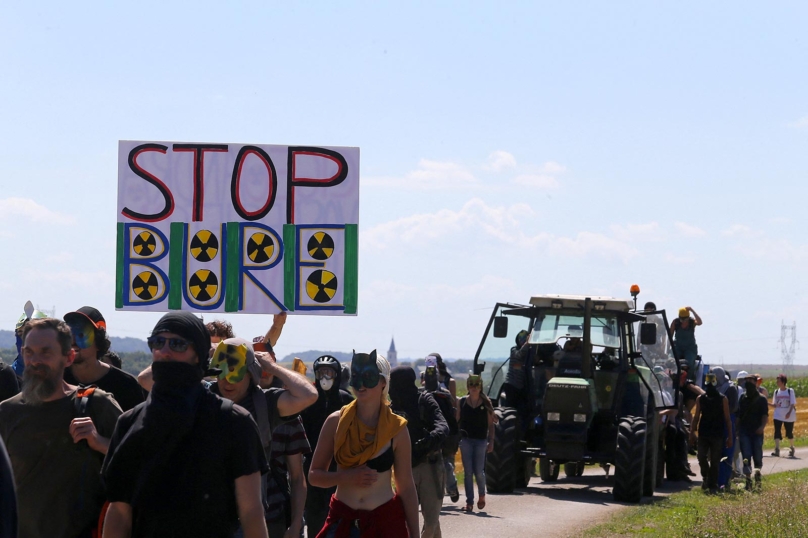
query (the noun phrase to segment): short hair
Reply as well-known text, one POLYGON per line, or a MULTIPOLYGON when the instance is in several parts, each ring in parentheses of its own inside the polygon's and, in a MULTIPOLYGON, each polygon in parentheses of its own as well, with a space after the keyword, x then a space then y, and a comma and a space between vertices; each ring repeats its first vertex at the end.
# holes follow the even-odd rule
POLYGON ((122 367, 122 360, 118 354, 110 350, 105 355, 101 357, 102 362, 105 362, 119 369, 123 368, 122 367))
POLYGON ((778 380, 782 381, 784 385, 787 384, 787 377, 786 375, 781 373, 777 377, 778 380))
POLYGON ((52 330, 56 332, 57 340, 60 346, 63 355, 68 355, 72 348, 73 340, 72 333, 69 326, 62 320, 51 318, 41 318, 37 319, 33 319, 27 322, 23 330, 22 338, 24 343, 27 336, 31 331, 36 329, 41 330, 52 330))
POLYGON ((204 325, 211 337, 219 337, 223 339, 235 338, 231 322, 223 320, 214 320, 204 325))
POLYGON ((654 302, 650 302, 649 300, 644 306, 644 310, 648 311, 649 310, 654 310, 654 312, 657 308, 654 302))

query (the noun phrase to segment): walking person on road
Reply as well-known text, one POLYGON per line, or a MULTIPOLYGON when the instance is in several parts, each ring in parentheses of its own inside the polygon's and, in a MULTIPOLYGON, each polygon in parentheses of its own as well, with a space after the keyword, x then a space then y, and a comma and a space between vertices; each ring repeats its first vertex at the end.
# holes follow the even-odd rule
POLYGON ((744 393, 740 399, 738 417, 738 432, 743 462, 743 473, 746 479, 746 486, 747 490, 752 490, 751 471, 750 461, 754 463, 755 469, 755 482, 759 486, 761 482, 761 475, 763 451, 763 434, 768 418, 768 407, 766 399, 758 393, 756 385, 756 378, 754 374, 749 374, 744 381, 744 393))
POLYGON ((702 325, 702 319, 691 307, 687 306, 679 309, 679 317, 671 323, 670 332, 674 342, 674 350, 678 361, 686 361, 688 368, 690 379, 695 379, 695 374, 696 370, 695 366, 698 353, 698 348, 695 337, 695 327, 702 325))
POLYGON ((332 497, 325 525, 318 534, 317 538, 416 538, 419 532, 418 505, 411 464, 411 443, 405 419, 393 413, 388 403, 388 392, 390 384, 390 364, 374 350, 370 353, 354 353, 351 363, 351 383, 356 399, 328 417, 323 425, 309 471, 309 481, 314 487, 327 488, 336 486, 336 491, 332 497), (337 464, 336 472, 328 470, 333 457, 337 464), (391 486, 394 479, 396 487, 395 494, 391 486))
POLYGON ((793 437, 793 430, 796 419, 796 397, 793 389, 787 387, 787 376, 784 374, 779 374, 777 378, 778 389, 774 394, 772 402, 769 406, 774 408, 774 428, 775 450, 771 455, 777 457, 780 455, 780 443, 782 439, 782 427, 785 426, 786 436, 790 442, 789 456, 794 457, 795 451, 793 437))
POLYGON ((471 374, 467 379, 468 395, 460 399, 458 415, 458 425, 461 435, 460 448, 464 472, 466 500, 466 504, 462 511, 473 512, 474 492, 473 478, 476 478, 479 497, 477 506, 481 511, 486 505, 485 497, 486 493, 485 484, 485 462, 486 454, 493 451, 494 441, 494 412, 492 404, 488 396, 483 393, 481 376, 471 374))
POLYGON ((697 398, 694 419, 690 434, 690 443, 698 446, 698 457, 702 478, 702 490, 708 490, 711 494, 718 493, 718 482, 719 468, 723 447, 732 447, 732 440, 725 432, 732 432, 728 402, 726 397, 719 392, 716 386, 716 374, 711 372, 705 376, 706 393, 697 398))

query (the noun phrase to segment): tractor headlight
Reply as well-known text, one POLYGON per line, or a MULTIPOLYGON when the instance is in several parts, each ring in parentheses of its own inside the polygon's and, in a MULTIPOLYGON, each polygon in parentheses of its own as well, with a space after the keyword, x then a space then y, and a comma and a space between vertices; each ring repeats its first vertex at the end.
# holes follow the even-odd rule
POLYGON ((548 412, 547 415, 547 420, 550 421, 560 421, 560 413, 556 412, 548 412))
POLYGON ((581 414, 577 413, 573 415, 573 418, 574 422, 582 422, 580 423, 586 422, 586 414, 581 414))

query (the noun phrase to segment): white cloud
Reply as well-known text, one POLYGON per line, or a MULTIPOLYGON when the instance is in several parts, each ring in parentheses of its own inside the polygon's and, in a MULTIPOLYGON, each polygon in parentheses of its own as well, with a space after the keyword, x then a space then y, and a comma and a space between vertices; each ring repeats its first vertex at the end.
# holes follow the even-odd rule
POLYGON ((691 264, 695 262, 695 257, 689 255, 677 256, 669 253, 665 255, 665 259, 666 263, 670 264, 683 265, 687 265, 691 264))
POLYGON ((548 175, 534 175, 525 174, 515 177, 512 181, 514 184, 541 189, 553 189, 558 188, 559 184, 558 180, 552 176, 548 175))
POLYGON ((746 238, 747 239, 761 237, 764 233, 758 230, 754 230, 748 226, 740 224, 736 224, 722 231, 721 234, 726 237, 746 238))
POLYGON ((596 232, 582 231, 570 237, 558 236, 544 232, 533 235, 525 231, 527 226, 523 221, 535 214, 528 204, 516 204, 509 206, 489 206, 482 199, 476 198, 466 203, 459 211, 444 209, 434 213, 418 214, 377 225, 361 232, 362 248, 381 250, 403 244, 421 246, 453 235, 475 233, 476 240, 486 237, 507 245, 517 245, 521 248, 538 250, 549 256, 564 258, 582 258, 590 255, 603 258, 615 258, 625 262, 639 255, 638 250, 619 238, 596 232))
POLYGON ((638 224, 616 225, 609 226, 612 234, 618 240, 630 243, 633 242, 657 242, 663 239, 659 224, 654 221, 648 223, 638 224))
POLYGON ((765 260, 769 262, 792 263, 805 263, 808 259, 808 246, 804 245, 794 245, 790 242, 784 239, 771 240, 765 237, 758 237, 753 240, 747 240, 733 247, 736 251, 746 256, 756 259, 765 260))
POLYGON ((409 172, 402 177, 373 177, 363 178, 362 183, 366 185, 370 185, 419 190, 431 190, 446 189, 467 188, 479 186, 480 182, 471 172, 464 167, 456 163, 421 159, 416 170, 409 172))
POLYGON ((558 163, 554 161, 548 161, 543 164, 542 169, 543 172, 549 174, 559 174, 563 173, 567 170, 565 166, 558 163))
POLYGON ((53 211, 29 198, 22 198, 12 197, 10 198, 0 199, 0 219, 11 220, 19 218, 25 219, 31 222, 49 224, 72 224, 76 221, 73 216, 53 211))
POLYGON ((702 237, 708 234, 704 230, 696 226, 692 225, 682 222, 676 222, 674 225, 678 233, 686 237, 702 237))
POLYGON ((808 128, 808 116, 803 116, 803 117, 790 124, 792 127, 800 129, 808 128))
POLYGON ((40 283, 45 282, 56 283, 60 285, 69 287, 73 286, 95 290, 96 289, 111 289, 115 282, 115 277, 107 272, 101 271, 76 271, 78 270, 58 271, 33 270, 25 274, 28 280, 40 283))
POLYGON ((515 168, 517 165, 515 157, 506 151, 498 150, 490 154, 488 158, 488 163, 483 168, 490 171, 497 172, 510 168, 515 168))

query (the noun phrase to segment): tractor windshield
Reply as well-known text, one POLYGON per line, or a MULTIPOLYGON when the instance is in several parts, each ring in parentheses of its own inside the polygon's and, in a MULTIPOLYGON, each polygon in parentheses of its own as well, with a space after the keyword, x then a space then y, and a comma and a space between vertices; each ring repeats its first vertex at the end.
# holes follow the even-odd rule
MULTIPOLYGON (((541 344, 557 343, 561 338, 583 338, 584 317, 582 312, 578 311, 551 310, 542 312, 537 320, 530 338, 530 343, 541 344)), ((621 348, 617 317, 607 312, 599 314, 593 313, 591 320, 591 327, 590 336, 592 345, 610 348, 621 348)))
POLYGON ((645 324, 652 324, 656 326, 656 342, 652 344, 642 344, 639 335, 639 322, 635 326, 635 333, 637 337, 637 348, 641 356, 636 362, 646 367, 646 371, 649 375, 647 380, 657 398, 657 407, 674 407, 676 400, 676 394, 674 386, 674 379, 677 375, 678 370, 669 341, 666 321, 661 314, 649 314, 645 320, 645 324))

